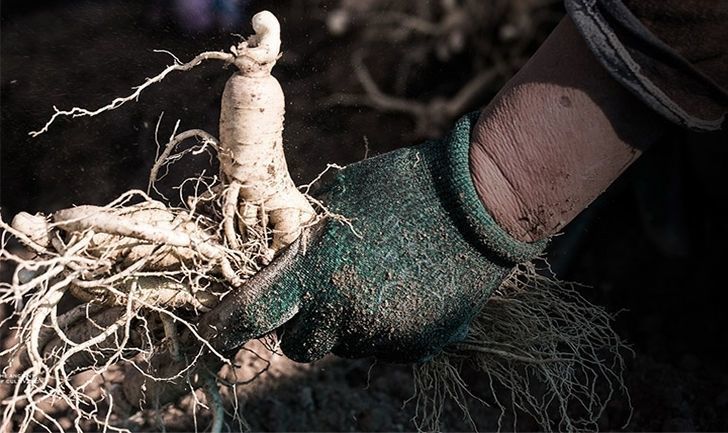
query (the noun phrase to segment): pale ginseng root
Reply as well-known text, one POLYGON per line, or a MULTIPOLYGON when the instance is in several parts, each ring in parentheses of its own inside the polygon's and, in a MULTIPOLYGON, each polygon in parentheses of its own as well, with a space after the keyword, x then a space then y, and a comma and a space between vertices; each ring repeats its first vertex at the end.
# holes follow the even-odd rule
POLYGON ((273 15, 265 11, 252 19, 257 34, 227 52, 207 52, 184 64, 177 62, 135 89, 134 93, 95 110, 76 108, 66 111, 56 110, 50 121, 36 134, 46 132, 57 117, 95 116, 137 99, 143 89, 164 79, 171 71, 188 70, 208 59, 222 60, 239 68, 223 96, 221 142, 205 131, 193 130, 174 135, 153 167, 149 187, 153 187, 160 171, 181 156, 171 154, 177 145, 190 137, 217 151, 223 173, 209 185, 204 177, 190 179, 203 189, 187 199, 187 208, 173 208, 139 191, 129 191, 107 206, 82 206, 61 210, 47 216, 21 213, 10 224, 0 221, 1 244, 0 261, 14 265, 11 281, 0 283, 0 304, 8 305, 16 343, 0 353, 6 368, 19 374, 14 386, 3 390, 4 408, 2 430, 30 430, 35 422, 62 429, 47 407, 64 403, 77 423, 117 430, 112 424, 114 401, 132 395, 130 403, 138 407, 169 398, 153 394, 205 387, 214 420, 213 430, 221 430, 223 410, 215 379, 208 373, 228 361, 195 332, 194 317, 213 307, 231 288, 239 286, 271 259, 274 253, 289 244, 316 215, 305 196, 295 187, 288 173, 282 146, 283 95, 277 81, 269 74, 280 50, 279 24, 273 15), (84 384, 74 383, 76 373, 86 370, 97 378, 121 362, 128 367, 122 395, 89 395, 84 384), (83 303, 63 315, 60 307, 68 292, 83 303), (168 359, 163 370, 150 371, 150 360, 168 359), (14 238, 27 249, 19 253, 9 242, 14 238))
POLYGON ((52 123, 60 117, 94 116, 120 107, 128 102, 137 100, 144 89, 162 80, 172 71, 187 71, 207 60, 219 60, 236 66, 238 70, 229 80, 222 95, 220 119, 220 141, 206 131, 190 130, 173 137, 152 171, 151 188, 161 165, 166 164, 172 149, 185 139, 192 137, 201 138, 216 149, 221 165, 222 188, 212 190, 218 192, 225 191, 226 240, 233 248, 238 244, 232 230, 236 225, 245 236, 254 230, 272 231, 267 258, 271 259, 274 254, 297 238, 303 227, 312 222, 316 214, 309 201, 296 187, 289 174, 283 148, 282 136, 285 101, 279 82, 270 74, 280 54, 280 25, 274 14, 263 10, 251 19, 255 35, 230 48, 230 52, 205 52, 184 64, 175 59, 175 63, 137 87, 131 95, 114 99, 110 104, 94 110, 75 107, 69 110, 56 110, 50 120, 38 131, 30 132, 34 136, 47 132, 52 123))
POLYGON ((238 69, 227 82, 221 100, 219 140, 204 131, 194 130, 182 132, 171 139, 152 170, 151 183, 155 181, 161 165, 168 161, 173 149, 186 138, 198 137, 216 149, 221 167, 222 187, 215 190, 223 198, 224 234, 229 245, 234 248, 238 246, 236 229, 246 237, 271 229, 272 236, 266 255, 267 262, 279 251, 297 238, 305 226, 312 223, 317 214, 306 196, 300 192, 291 179, 284 154, 282 137, 285 107, 284 95, 278 80, 270 74, 280 54, 280 25, 271 13, 265 11, 254 15, 252 22, 256 34, 231 49, 234 55, 233 63, 238 69))
MULTIPOLYGON (((92 396, 73 379, 76 373, 88 369, 98 377, 120 362, 134 366, 161 351, 170 351, 174 360, 188 367, 175 372, 182 378, 199 366, 185 361, 176 335, 185 327, 196 336, 191 319, 215 306, 223 295, 259 269, 259 260, 248 250, 233 250, 220 243, 221 222, 196 213, 193 209, 168 208, 139 191, 129 191, 106 207, 83 206, 59 211, 47 217, 20 213, 10 225, 0 220, 2 235, 0 262, 12 262, 15 266, 10 282, 0 282, 0 303, 10 309, 15 331, 15 344, 0 353, 6 374, 18 374, 13 388, 3 390, 4 408, 2 429, 25 431, 31 429, 33 423, 55 424, 54 417, 46 413, 48 405, 65 405, 74 416, 98 426, 107 424, 113 405, 111 397, 92 396), (84 303, 61 315, 60 302, 68 292, 84 303), (33 254, 12 252, 8 243, 11 237, 20 241, 33 254), (96 404, 103 400, 107 407, 101 411, 96 404)), ((203 349, 221 363, 226 359, 199 338, 185 342, 188 353, 201 355, 203 349)), ((165 381, 173 378, 152 378, 165 381)))
POLYGON ((226 52, 204 52, 185 64, 178 61, 135 88, 131 95, 114 99, 110 104, 93 110, 76 107, 56 112, 36 135, 45 133, 58 117, 96 116, 138 99, 143 90, 175 71, 187 71, 207 60, 219 60, 238 67, 226 86, 221 103, 220 140, 205 131, 195 129, 172 135, 150 172, 149 192, 129 191, 107 206, 78 206, 48 215, 20 213, 10 225, 0 220, 1 261, 15 268, 10 282, 0 282, 0 304, 10 307, 5 323, 12 323, 16 343, 0 353, 7 367, 20 375, 8 394, 0 390, 5 406, 1 430, 30 430, 34 423, 62 428, 47 407, 63 403, 74 416, 76 430, 83 424, 114 430, 112 407, 122 398, 135 407, 149 407, 149 401, 171 401, 181 392, 204 386, 214 420, 213 431, 222 429, 224 411, 212 372, 228 360, 195 332, 194 317, 213 307, 231 288, 239 287, 320 216, 343 220, 297 189, 288 172, 282 141, 284 99, 280 85, 270 72, 280 54, 280 28, 275 16, 263 11, 252 18, 256 34, 226 52), (187 179, 197 186, 196 193, 186 199, 186 208, 174 208, 149 196, 161 171, 185 154, 211 149, 216 150, 222 172, 210 182, 203 176, 187 179), (86 370, 97 379, 120 364, 127 366, 122 394, 115 397, 102 388, 101 395, 87 394, 87 383, 74 383, 76 373, 86 370), (69 293, 82 303, 64 314, 61 306, 69 293), (199 145, 173 155, 180 142, 196 137, 199 145), (27 249, 20 254, 10 241, 15 239, 27 249), (311 203, 322 210, 318 217, 311 203), (151 365, 165 359, 165 365, 151 365))
POLYGON ((270 73, 280 53, 280 27, 276 18, 269 12, 261 12, 253 17, 252 23, 256 34, 235 48, 236 59, 234 63, 239 69, 227 82, 223 93, 220 117, 220 142, 219 157, 223 174, 233 190, 230 194, 230 200, 241 199, 238 206, 243 230, 256 224, 260 221, 273 227, 272 254, 294 241, 300 235, 302 227, 311 221, 316 214, 306 197, 298 191, 289 174, 283 150, 282 136, 285 104, 283 92, 278 82, 270 73))
POLYGON ((451 400, 462 409, 464 416, 475 428, 517 431, 517 419, 525 415, 536 421, 543 431, 597 431, 608 402, 615 398, 630 399, 621 374, 624 369, 623 355, 630 351, 612 328, 612 316, 586 300, 569 284, 547 277, 548 269, 538 270, 533 263, 520 265, 489 299, 481 312, 472 322, 469 334, 465 341, 448 346, 443 354, 426 363, 414 366, 416 414, 415 423, 420 431, 439 431, 442 411, 447 400, 451 400), (499 414, 497 426, 476 426, 470 415, 473 405, 490 405, 472 392, 460 373, 464 367, 481 374, 479 381, 490 385, 487 400, 495 404, 494 414, 499 414))

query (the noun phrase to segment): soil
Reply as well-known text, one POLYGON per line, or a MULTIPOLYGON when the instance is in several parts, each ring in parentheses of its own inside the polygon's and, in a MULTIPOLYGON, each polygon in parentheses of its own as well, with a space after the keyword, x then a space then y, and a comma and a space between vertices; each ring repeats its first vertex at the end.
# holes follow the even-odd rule
MULTIPOLYGON (((721 176, 728 168, 727 136, 719 134, 691 136, 676 132, 671 140, 651 150, 552 244, 550 258, 559 277, 584 283, 587 297, 619 314, 616 323, 621 335, 636 349, 626 374, 635 412, 626 426, 629 403, 623 398, 615 400, 601 421, 601 429, 663 431, 728 430, 728 293, 722 268, 728 227, 723 218, 728 196, 721 176)), ((202 66, 191 73, 172 75, 142 95, 139 102, 100 116, 59 122, 39 138, 28 137, 28 131, 40 128, 52 113, 52 107, 101 106, 163 68, 171 58, 152 49, 168 49, 184 60, 206 49, 225 49, 235 38, 223 32, 200 34, 181 31, 156 3, 135 0, 123 2, 62 1, 3 2, 1 67, 2 217, 7 220, 20 210, 47 212, 78 204, 103 204, 130 188, 144 189, 155 154, 154 130, 161 112, 160 140, 165 142, 178 118, 181 129, 198 128, 217 133, 219 96, 230 73, 216 64, 202 66)), ((303 1, 251 2, 249 12, 268 7, 283 21, 284 54, 275 71, 288 98, 284 143, 295 182, 308 181, 328 163, 344 164, 417 142, 412 120, 363 108, 335 108, 322 102, 334 92, 359 92, 349 60, 353 39, 328 35, 322 17, 326 9, 304 14, 303 1)), ((402 405, 412 394, 411 367, 329 357, 308 366, 275 355, 268 370, 243 390, 242 411, 254 430, 379 431, 412 431, 413 404, 402 405)), ((186 431, 195 427, 184 402, 165 413, 166 431, 186 431)), ((480 430, 497 429, 497 410, 472 401, 472 414, 480 430)), ((164 182, 173 186, 191 171, 208 168, 207 158, 178 163, 164 182)), ((451 404, 443 413, 443 429, 471 430, 457 406, 451 404)), ((266 363, 242 350, 243 373, 252 375, 266 363)), ((487 395, 488 384, 473 372, 464 374, 475 395, 487 395)), ((133 418, 129 424, 141 430, 158 428, 154 420, 133 418)), ((450 79, 434 73, 421 78, 420 85, 450 79)), ((526 418, 518 425, 525 431, 539 428, 526 418)), ((236 32, 251 33, 247 24, 236 32)))

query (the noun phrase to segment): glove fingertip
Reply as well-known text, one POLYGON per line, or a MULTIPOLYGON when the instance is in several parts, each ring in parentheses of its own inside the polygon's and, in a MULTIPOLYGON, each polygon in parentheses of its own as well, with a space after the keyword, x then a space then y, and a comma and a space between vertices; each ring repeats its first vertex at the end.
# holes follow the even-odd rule
POLYGON ((330 352, 337 342, 337 337, 333 330, 327 327, 317 326, 315 321, 304 317, 296 316, 285 327, 281 336, 281 349, 288 358, 296 362, 305 363, 311 362, 320 359, 330 352))

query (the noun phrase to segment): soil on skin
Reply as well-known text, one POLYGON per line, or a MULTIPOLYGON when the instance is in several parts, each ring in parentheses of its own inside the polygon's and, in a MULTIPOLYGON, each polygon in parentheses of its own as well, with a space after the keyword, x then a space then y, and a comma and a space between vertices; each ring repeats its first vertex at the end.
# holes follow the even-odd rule
MULTIPOLYGON (((217 134, 220 95, 230 72, 213 63, 184 74, 174 74, 144 94, 139 102, 92 119, 61 120, 44 136, 34 139, 27 132, 41 127, 52 113, 52 107, 98 107, 170 64, 170 58, 151 49, 168 49, 184 60, 206 49, 226 49, 235 38, 225 34, 196 35, 179 31, 167 18, 152 15, 150 2, 137 0, 124 2, 35 2, 13 10, 13 2, 2 3, 2 216, 7 220, 19 211, 51 211, 77 204, 103 204, 129 188, 144 189, 155 154, 154 131, 160 112, 164 112, 159 134, 163 143, 179 118, 181 130, 198 127, 217 134)), ((635 410, 626 430, 728 430, 728 320, 724 313, 728 300, 722 262, 728 233, 720 204, 728 201, 719 173, 726 173, 726 137, 710 135, 653 148, 612 190, 566 230, 553 247, 552 262, 561 276, 593 286, 585 291, 590 298, 613 311, 625 310, 616 321, 622 336, 633 343, 637 355, 629 363, 626 377, 635 410)), ((268 7, 283 21, 284 54, 275 71, 287 96, 285 139, 289 165, 297 183, 311 179, 329 162, 344 164, 361 159, 365 153, 365 137, 372 155, 414 143, 413 123, 405 117, 361 109, 328 107, 321 101, 337 91, 359 92, 350 64, 351 39, 328 36, 320 16, 299 13, 298 2, 252 2, 250 12, 268 7)), ((308 366, 274 355, 269 369, 250 385, 242 387, 241 410, 254 430, 412 431, 413 404, 402 405, 413 394, 410 367, 377 364, 370 360, 353 361, 329 357, 308 366)), ((603 430, 621 430, 629 413, 626 399, 615 399, 600 423, 603 430)), ((186 431, 195 427, 184 401, 164 414, 167 431, 186 431)), ((471 401, 472 415, 480 430, 496 430, 498 410, 471 401)), ((209 166, 205 156, 178 163, 163 183, 174 186, 187 173, 209 166)), ((459 409, 452 404, 443 411, 443 429, 470 430, 459 409)), ((239 353, 243 376, 251 377, 267 363, 247 351, 239 353)), ((472 371, 464 374, 475 395, 487 395, 488 384, 472 371)), ((128 421, 136 430, 158 429, 157 420, 135 417, 128 421)), ((519 423, 521 430, 539 429, 526 418, 519 423)), ((424 76, 423 83, 444 79, 440 76, 424 76)), ((248 23, 237 32, 249 34, 248 23)))

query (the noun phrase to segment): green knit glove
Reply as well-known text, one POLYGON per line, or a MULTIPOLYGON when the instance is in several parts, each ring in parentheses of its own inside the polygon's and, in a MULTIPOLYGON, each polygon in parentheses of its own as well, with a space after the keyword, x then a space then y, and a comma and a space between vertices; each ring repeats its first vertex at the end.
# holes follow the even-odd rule
POLYGON ((351 165, 340 171, 320 196, 330 210, 348 218, 356 231, 338 221, 330 219, 306 233, 269 266, 203 318, 200 329, 220 350, 229 350, 282 325, 281 349, 289 358, 303 362, 318 359, 330 351, 340 356, 353 358, 371 356, 394 362, 422 361, 440 352, 446 344, 465 338, 470 322, 516 263, 531 259, 543 249, 545 242, 529 244, 516 241, 495 223, 482 206, 471 179, 468 162, 471 125, 478 119, 471 114, 459 120, 451 133, 443 139, 395 151, 351 165))

